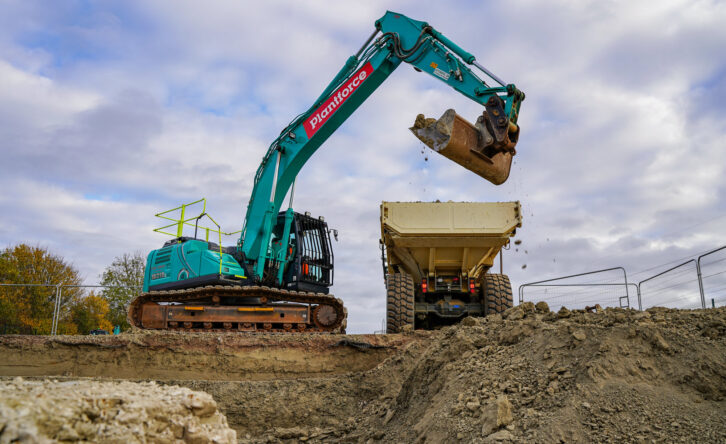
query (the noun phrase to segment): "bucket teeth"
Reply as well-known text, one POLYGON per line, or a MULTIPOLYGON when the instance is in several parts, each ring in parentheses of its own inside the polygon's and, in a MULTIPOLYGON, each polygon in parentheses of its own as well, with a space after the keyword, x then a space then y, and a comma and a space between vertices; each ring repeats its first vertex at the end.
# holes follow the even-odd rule
POLYGON ((486 109, 474 125, 462 118, 452 109, 448 109, 439 119, 427 118, 422 114, 418 115, 411 130, 426 146, 491 182, 497 185, 504 183, 508 177, 519 131, 518 127, 504 116, 502 105, 495 100, 491 105, 487 104, 486 109))

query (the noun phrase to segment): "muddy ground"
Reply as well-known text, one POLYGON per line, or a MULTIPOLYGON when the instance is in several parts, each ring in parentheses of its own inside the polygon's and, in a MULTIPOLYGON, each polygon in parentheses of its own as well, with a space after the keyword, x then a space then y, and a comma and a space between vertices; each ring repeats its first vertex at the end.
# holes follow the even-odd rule
POLYGON ((590 314, 580 311, 552 313, 542 305, 523 304, 503 314, 481 319, 466 318, 461 325, 436 331, 391 335, 290 337, 286 335, 264 335, 242 338, 224 335, 139 334, 108 338, 56 338, 0 337, 0 375, 40 377, 44 374, 63 375, 60 379, 76 380, 83 376, 106 377, 155 380, 167 385, 179 385, 211 394, 241 443, 282 442, 640 442, 726 442, 726 308, 688 311, 656 308, 643 312, 613 308, 590 314))

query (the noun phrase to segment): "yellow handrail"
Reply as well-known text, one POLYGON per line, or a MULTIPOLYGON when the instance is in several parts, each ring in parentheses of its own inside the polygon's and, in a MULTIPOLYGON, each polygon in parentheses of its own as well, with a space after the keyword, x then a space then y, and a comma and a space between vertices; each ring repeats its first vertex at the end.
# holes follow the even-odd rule
POLYGON ((219 235, 220 276, 222 272, 222 235, 232 235, 240 233, 242 230, 231 232, 222 232, 220 226, 206 211, 206 198, 202 198, 198 200, 187 204, 183 204, 178 207, 155 214, 156 217, 167 220, 172 221, 172 223, 152 230, 155 232, 168 235, 178 238, 182 237, 184 226, 194 227, 196 236, 196 229, 200 228, 205 230, 205 241, 209 242, 209 235, 210 231, 219 235), (185 219, 184 216, 188 207, 202 203, 202 212, 197 216, 185 219), (199 226, 199 219, 206 216, 216 225, 217 229, 211 227, 199 226), (180 215, 178 219, 167 216, 167 214, 178 210, 180 210, 180 215), (163 230, 173 226, 177 227, 176 233, 168 232, 163 230), (196 221, 195 224, 191 224, 190 221, 196 221))

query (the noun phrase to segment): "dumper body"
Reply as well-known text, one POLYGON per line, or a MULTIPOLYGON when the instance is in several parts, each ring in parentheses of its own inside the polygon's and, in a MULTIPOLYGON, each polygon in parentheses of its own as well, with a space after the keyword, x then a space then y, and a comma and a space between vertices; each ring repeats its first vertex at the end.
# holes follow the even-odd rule
POLYGON ((496 257, 521 225, 522 216, 519 202, 484 203, 472 202, 382 202, 381 207, 381 253, 387 289, 387 329, 391 332, 400 331, 406 325, 426 329, 455 323, 467 316, 482 316, 511 306, 511 287, 506 275, 490 273, 496 257))

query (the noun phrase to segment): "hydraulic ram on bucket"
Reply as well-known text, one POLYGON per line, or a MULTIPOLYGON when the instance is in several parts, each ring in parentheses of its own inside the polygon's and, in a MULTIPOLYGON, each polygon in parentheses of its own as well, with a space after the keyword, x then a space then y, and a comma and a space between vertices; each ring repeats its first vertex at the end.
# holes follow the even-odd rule
POLYGON ((465 120, 452 109, 448 109, 439 120, 427 118, 422 114, 418 115, 411 131, 428 147, 496 185, 504 183, 508 177, 519 133, 519 127, 508 119, 504 113, 501 101, 495 96, 486 104, 486 109, 473 125, 465 120))

